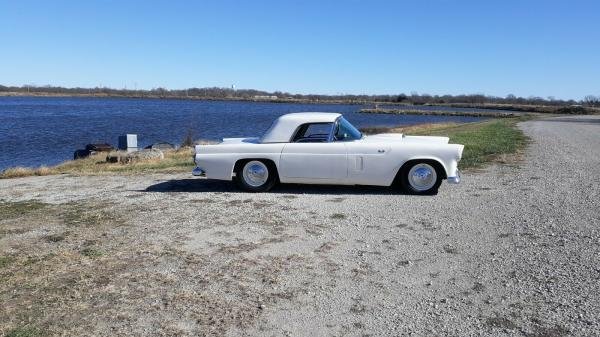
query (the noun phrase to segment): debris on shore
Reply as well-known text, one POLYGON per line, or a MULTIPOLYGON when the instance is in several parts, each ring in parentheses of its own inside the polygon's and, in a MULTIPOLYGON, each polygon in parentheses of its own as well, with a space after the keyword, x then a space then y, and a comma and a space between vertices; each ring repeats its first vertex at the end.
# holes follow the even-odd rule
POLYGON ((96 144, 87 144, 85 148, 86 149, 79 149, 74 152, 73 158, 74 160, 79 159, 85 158, 99 153, 102 152, 110 152, 115 150, 115 148, 109 144, 105 143, 98 143, 96 144))
POLYGON ((122 151, 118 151, 110 152, 106 157, 106 162, 111 163, 118 163, 127 164, 145 161, 156 160, 160 160, 164 159, 164 154, 161 150, 157 149, 144 149, 138 151, 130 152, 122 151))

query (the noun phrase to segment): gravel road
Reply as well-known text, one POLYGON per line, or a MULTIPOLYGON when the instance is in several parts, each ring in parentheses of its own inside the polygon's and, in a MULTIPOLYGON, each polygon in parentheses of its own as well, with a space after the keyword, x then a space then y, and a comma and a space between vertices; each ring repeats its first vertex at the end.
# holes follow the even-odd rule
POLYGON ((42 212, 0 220, 6 235, 0 238, 0 255, 40 257, 37 268, 45 273, 42 294, 34 287, 42 285, 32 268, 26 283, 7 283, 0 286, 0 330, 21 326, 27 321, 51 334, 81 335, 338 336, 600 336, 600 117, 578 116, 524 122, 520 126, 533 141, 520 160, 464 174, 461 185, 443 184, 437 196, 418 197, 398 194, 388 189, 290 185, 277 187, 271 194, 240 193, 229 183, 192 179, 186 174, 170 175, 86 177, 56 176, 0 180, 0 200, 11 202, 35 199, 45 204, 42 212), (77 208, 83 206, 95 211, 84 211, 82 219, 65 224, 77 208), (57 288, 61 297, 30 300, 57 288), (70 280, 66 287, 53 286, 52 280, 70 280), (27 231, 16 231, 17 226, 25 226, 27 231), (63 240, 44 240, 59 235, 63 240), (91 255, 89 246, 100 253, 91 255))

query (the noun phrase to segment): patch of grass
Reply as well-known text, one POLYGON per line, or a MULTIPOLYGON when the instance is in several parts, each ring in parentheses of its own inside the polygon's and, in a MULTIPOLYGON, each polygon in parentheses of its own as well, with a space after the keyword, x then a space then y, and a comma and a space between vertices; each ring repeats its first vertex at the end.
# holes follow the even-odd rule
POLYGON ((6 335, 6 337, 34 337, 41 336, 42 334, 41 330, 35 327, 30 326, 26 326, 24 327, 19 327, 9 331, 6 335))
POLYGON ((7 266, 15 260, 14 257, 8 256, 0 256, 0 269, 1 269, 7 266))
POLYGON ((516 127, 517 122, 524 120, 521 118, 494 120, 457 126, 439 130, 433 130, 427 134, 436 135, 444 135, 450 137, 450 143, 456 143, 465 145, 462 158, 459 164, 461 168, 469 168, 480 167, 487 163, 498 159, 504 155, 516 154, 526 146, 528 139, 521 130, 516 127))
POLYGON ((120 222, 120 218, 118 214, 105 209, 105 208, 111 206, 106 204, 99 204, 89 205, 75 202, 64 205, 61 211, 61 216, 64 222, 64 224, 70 227, 77 227, 81 226, 86 227, 98 227, 107 224, 118 225, 120 222))
POLYGON ((40 202, 36 200, 29 200, 13 202, 8 201, 0 200, 0 218, 6 219, 7 218, 14 218, 45 208, 47 204, 40 202))
POLYGON ((62 241, 66 238, 66 234, 52 234, 45 237, 45 239, 46 241, 55 243, 58 242, 62 241))
POLYGON ((153 160, 141 161, 127 164, 106 162, 106 154, 99 154, 82 159, 66 161, 56 166, 35 168, 16 167, 7 169, 0 173, 0 179, 7 178, 14 178, 30 176, 40 176, 62 174, 87 175, 96 175, 118 173, 130 173, 167 172, 183 172, 193 169, 194 165, 192 148, 182 148, 176 151, 163 151, 164 155, 164 159, 160 160, 153 160))
POLYGON ((47 175, 52 174, 52 170, 45 166, 41 166, 43 167, 35 168, 17 167, 9 168, 5 170, 0 174, 0 178, 13 178, 29 176, 43 176, 47 175))
POLYGON ((23 266, 27 266, 35 264, 40 262, 47 261, 54 257, 56 255, 53 253, 52 253, 40 256, 30 256, 25 259, 22 263, 23 266))
POLYGON ((81 254, 88 257, 98 257, 103 255, 103 252, 97 249, 90 247, 86 247, 80 251, 81 254))
MULTIPOLYGON (((10 235, 17 234, 16 229, 29 231, 35 228, 42 232, 51 231, 43 235, 18 238, 18 249, 13 253, 0 252, 0 336, 40 336, 53 335, 76 336, 81 334, 85 325, 93 326, 93 320, 90 323, 88 314, 95 304, 106 300, 108 295, 101 290, 114 275, 121 275, 126 267, 139 266, 138 262, 143 260, 136 253, 143 247, 130 236, 124 235, 112 236, 107 234, 112 228, 126 226, 127 222, 122 209, 104 200, 89 200, 56 204, 52 204, 25 217, 0 222, 0 235, 3 230, 10 235), (114 256, 112 245, 116 242, 115 246, 126 248, 118 252, 127 255, 114 256), (75 317, 65 323, 62 317, 75 317), (52 327, 52 334, 47 328, 52 327)), ((145 251, 153 251, 153 246, 144 246, 145 251)))
POLYGON ((516 123, 529 119, 529 117, 519 117, 515 118, 493 119, 480 122, 461 124, 455 124, 451 123, 443 124, 427 124, 414 126, 394 128, 383 128, 375 129, 376 133, 384 132, 403 133, 411 135, 446 136, 450 138, 449 143, 462 144, 465 146, 462 158, 459 164, 460 169, 475 168, 480 167, 490 162, 498 160, 506 155, 513 155, 519 152, 526 146, 528 139, 521 130, 517 128, 516 123))
POLYGON ((492 327, 506 329, 515 329, 518 327, 514 322, 509 319, 505 317, 499 316, 497 313, 495 317, 490 317, 486 318, 485 323, 488 327, 492 327))
POLYGON ((330 216, 331 219, 345 219, 347 216, 344 214, 339 213, 335 213, 330 216))

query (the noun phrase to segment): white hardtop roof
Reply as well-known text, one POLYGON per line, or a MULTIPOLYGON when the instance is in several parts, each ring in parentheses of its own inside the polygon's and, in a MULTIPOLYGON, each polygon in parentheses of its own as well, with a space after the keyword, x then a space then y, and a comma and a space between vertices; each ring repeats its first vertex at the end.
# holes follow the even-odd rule
POLYGON ((308 123, 333 123, 342 115, 338 113, 314 112, 303 112, 299 113, 291 113, 280 116, 277 120, 276 119, 264 135, 261 140, 262 143, 266 143, 289 142, 293 134, 300 125, 308 123))

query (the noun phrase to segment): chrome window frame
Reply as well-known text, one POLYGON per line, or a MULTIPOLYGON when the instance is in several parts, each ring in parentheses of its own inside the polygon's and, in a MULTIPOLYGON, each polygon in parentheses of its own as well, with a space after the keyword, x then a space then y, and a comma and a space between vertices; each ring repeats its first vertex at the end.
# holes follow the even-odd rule
POLYGON ((331 143, 335 142, 334 138, 335 134, 335 130, 336 130, 339 124, 339 122, 342 117, 343 116, 338 116, 332 124, 332 128, 331 128, 327 143, 331 143))
MULTIPOLYGON (((343 115, 341 116, 339 116, 334 122, 334 126, 331 132, 330 137, 330 141, 333 142, 349 142, 358 140, 362 138, 363 137, 363 133, 359 131, 361 135, 361 138, 357 139, 341 140, 336 140, 334 139, 335 133, 340 121, 343 119, 343 115)), ((346 120, 346 121, 352 125, 351 123, 346 120)), ((357 127, 353 125, 355 129, 357 127)))

